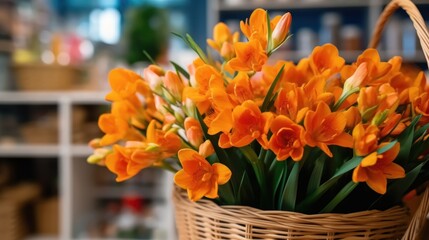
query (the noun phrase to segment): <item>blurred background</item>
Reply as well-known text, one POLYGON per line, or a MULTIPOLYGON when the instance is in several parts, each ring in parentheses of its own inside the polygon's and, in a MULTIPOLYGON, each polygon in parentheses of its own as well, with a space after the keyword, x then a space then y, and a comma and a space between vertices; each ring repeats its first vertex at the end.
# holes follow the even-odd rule
MULTIPOLYGON (((97 126, 97 117, 110 109, 103 97, 108 89, 107 74, 113 67, 127 67, 139 73, 149 64, 143 50, 168 69, 170 59, 185 67, 196 56, 172 32, 183 34, 188 33, 205 49, 207 37, 212 37, 212 27, 219 21, 225 22, 235 31, 239 31, 239 21, 246 19, 255 7, 267 8, 270 14, 277 15, 289 11, 293 14, 292 37, 273 57, 297 61, 310 53, 314 46, 330 42, 339 48, 343 57, 349 62, 353 61, 367 45, 377 18, 388 0, 149 0, 0 0, 0 235, 2 240, 15 239, 121 239, 176 239, 171 198, 172 176, 157 170, 144 170, 136 177, 124 183, 116 183, 113 175, 104 168, 86 164, 86 158, 91 152, 86 143, 91 139, 102 135, 97 126)), ((403 12, 398 12, 388 23, 379 49, 382 59, 386 60, 395 55, 403 56, 405 62, 428 70, 411 22, 403 12)), ((429 16, 429 0, 415 0, 423 16, 429 16)))

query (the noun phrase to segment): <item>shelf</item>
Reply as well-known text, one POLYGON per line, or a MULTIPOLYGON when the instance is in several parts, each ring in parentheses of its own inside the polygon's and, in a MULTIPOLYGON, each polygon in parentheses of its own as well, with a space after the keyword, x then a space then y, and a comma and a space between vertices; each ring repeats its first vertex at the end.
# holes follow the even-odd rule
MULTIPOLYGON (((60 152, 60 146, 55 144, 0 144, 0 157, 58 157, 60 152)), ((71 150, 73 157, 87 157, 93 153, 92 149, 88 146, 84 144, 80 144, 71 146, 71 150)))
POLYGON ((59 155, 59 147, 58 145, 50 144, 42 144, 38 145, 32 144, 14 144, 6 145, 8 144, 3 144, 1 145, 0 146, 0 156, 3 157, 58 157, 59 155))
POLYGON ((69 101, 76 104, 109 104, 105 99, 106 92, 98 91, 52 91, 48 92, 40 91, 0 91, 0 104, 57 104, 63 101, 69 101))
POLYGON ((71 149, 73 157, 87 157, 93 153, 93 149, 88 146, 89 145, 83 144, 75 144, 77 145, 73 145, 71 149))
POLYGON ((328 8, 338 8, 361 7, 367 7, 372 3, 368 0, 350 0, 346 1, 342 0, 332 0, 328 1, 324 0, 314 0, 300 1, 288 0, 280 1, 282 0, 275 1, 273 0, 269 1, 255 0, 250 2, 246 2, 243 0, 238 3, 225 3, 223 0, 219 5, 219 11, 245 11, 252 10, 256 8, 272 9, 283 9, 287 10, 294 9, 305 9, 328 8))

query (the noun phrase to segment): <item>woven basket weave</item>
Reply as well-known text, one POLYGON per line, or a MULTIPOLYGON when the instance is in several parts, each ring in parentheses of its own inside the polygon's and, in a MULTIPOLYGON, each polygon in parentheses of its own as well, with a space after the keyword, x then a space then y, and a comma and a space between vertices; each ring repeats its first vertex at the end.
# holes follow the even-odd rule
MULTIPOLYGON (((285 211, 265 211, 245 206, 219 206, 208 200, 201 200, 195 203, 189 200, 185 191, 175 187, 173 195, 176 213, 176 223, 179 239, 183 240, 212 239, 238 240, 245 239, 283 239, 292 240, 299 239, 303 240, 316 239, 332 240, 337 239, 387 239, 418 240, 429 210, 429 187, 428 185, 417 210, 411 218, 406 208, 397 206, 384 211, 372 210, 346 214, 315 214, 311 215, 285 211)), ((377 47, 384 26, 390 16, 399 8, 404 9, 410 17, 416 30, 426 59, 429 67, 429 35, 421 14, 413 3, 408 0, 393 0, 386 7, 381 15, 377 24, 369 47, 377 47)))

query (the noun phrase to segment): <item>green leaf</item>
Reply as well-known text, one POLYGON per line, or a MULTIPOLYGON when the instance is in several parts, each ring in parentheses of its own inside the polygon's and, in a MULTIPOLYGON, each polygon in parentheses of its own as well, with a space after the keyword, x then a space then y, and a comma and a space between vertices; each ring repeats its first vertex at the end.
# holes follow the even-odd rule
POLYGON ((181 66, 176 63, 172 61, 170 61, 170 62, 174 67, 176 71, 177 72, 181 74, 186 78, 188 79, 190 78, 190 74, 184 69, 181 66))
POLYGON ((271 21, 268 13, 266 10, 267 33, 267 53, 271 53, 272 51, 273 45, 272 40, 272 36, 271 21))
POLYGON ((359 92, 359 87, 356 87, 352 89, 343 95, 341 95, 339 99, 334 105, 332 109, 332 111, 336 111, 347 98, 353 94, 359 92))
POLYGON ((279 45, 273 49, 269 52, 268 51, 268 56, 270 56, 270 55, 281 47, 282 47, 282 46, 284 43, 285 42, 291 38, 293 34, 289 34, 280 44, 279 42, 279 45))
POLYGON ((282 196, 282 210, 285 210, 294 211, 296 202, 298 186, 299 168, 299 162, 295 162, 292 169, 285 186, 282 196))
POLYGON ((218 186, 218 190, 221 202, 221 204, 236 204, 237 202, 234 196, 234 194, 230 185, 231 184, 226 183, 226 184, 218 186))
POLYGON ((261 107, 261 112, 265 112, 268 110, 270 101, 272 100, 274 90, 284 70, 285 65, 283 65, 276 76, 269 89, 266 96, 265 97, 263 103, 261 107))
POLYGON ((218 135, 209 135, 208 133, 208 129, 206 125, 203 120, 203 118, 199 112, 200 111, 196 111, 198 120, 202 128, 204 135, 205 138, 207 139, 211 142, 215 152, 220 162, 230 168, 233 173, 230 181, 224 185, 222 185, 231 189, 225 190, 228 194, 231 193, 233 197, 226 200, 232 200, 232 202, 228 202, 226 203, 231 204, 235 203, 236 197, 237 195, 236 188, 233 186, 237 186, 239 181, 236 174, 237 173, 239 172, 234 166, 231 162, 228 156, 224 150, 224 149, 220 148, 218 144, 218 139, 219 139, 218 135))
POLYGON ((206 55, 203 51, 193 39, 189 34, 187 34, 184 36, 174 32, 172 32, 172 34, 182 39, 190 48, 194 50, 203 61, 208 64, 209 63, 208 59, 206 55))
POLYGON ((154 60, 147 51, 143 50, 143 53, 152 64, 156 65, 156 62, 154 60))
POLYGON ((415 141, 422 136, 424 136, 426 133, 429 127, 429 123, 425 125, 416 130, 414 136, 413 142, 415 141))
POLYGON ((266 189, 265 183, 265 179, 264 166, 262 162, 250 146, 247 146, 239 148, 240 150, 252 166, 256 175, 261 191, 265 189, 266 189))
POLYGON ((412 145, 414 137, 414 129, 421 116, 417 116, 419 117, 414 118, 410 125, 402 132, 398 138, 398 142, 400 143, 400 150, 397 157, 398 163, 402 163, 406 161, 408 159, 412 145))
POLYGON ((337 205, 347 197, 355 188, 358 184, 359 183, 353 183, 355 182, 351 181, 343 187, 340 191, 320 212, 321 213, 329 213, 333 211, 337 205))
POLYGON ((353 158, 345 162, 334 175, 331 179, 342 175, 351 170, 355 168, 359 165, 363 158, 363 157, 358 156, 354 156, 353 158))
POLYGON ((208 64, 209 63, 208 59, 206 55, 203 51, 193 39, 189 34, 186 34, 186 37, 188 45, 195 51, 204 62, 208 64))
POLYGON ((395 140, 391 142, 385 146, 377 150, 378 155, 379 155, 387 151, 393 147, 397 142, 397 140, 395 140))
POLYGON ((275 199, 276 194, 282 181, 283 177, 283 176, 285 173, 285 168, 287 168, 287 165, 285 161, 280 161, 274 160, 274 161, 269 171, 269 176, 272 176, 272 183, 273 189, 272 194, 272 198, 275 199))
POLYGON ((324 164, 326 159, 326 155, 322 155, 316 159, 314 163, 314 167, 312 173, 310 177, 309 183, 307 189, 307 195, 315 191, 320 185, 322 175, 324 167, 324 164))
POLYGON ((353 158, 345 162, 335 174, 328 180, 321 185, 313 192, 305 197, 302 202, 298 205, 297 209, 300 211, 304 211, 309 208, 312 204, 319 200, 322 195, 334 185, 335 185, 339 178, 341 176, 351 170, 355 168, 359 165, 363 157, 355 156, 353 158))

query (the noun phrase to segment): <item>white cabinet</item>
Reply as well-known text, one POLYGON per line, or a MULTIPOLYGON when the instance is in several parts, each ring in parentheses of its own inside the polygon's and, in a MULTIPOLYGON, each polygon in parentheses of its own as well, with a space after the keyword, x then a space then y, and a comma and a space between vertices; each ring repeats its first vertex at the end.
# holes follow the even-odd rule
MULTIPOLYGON (((85 105, 96 105, 105 106, 109 103, 104 100, 105 92, 88 92, 81 91, 77 92, 0 92, 0 106, 29 106, 37 111, 40 106, 49 105, 55 106, 58 120, 58 142, 45 144, 16 142, 6 144, 0 142, 0 158, 53 158, 58 160, 59 229, 59 236, 52 236, 62 239, 75 239, 89 235, 85 233, 87 226, 82 224, 91 216, 96 215, 103 199, 119 199, 132 190, 140 196, 153 200, 149 206, 155 206, 158 212, 158 218, 151 222, 153 228, 157 229, 159 239, 174 239, 175 234, 173 212, 171 205, 172 176, 163 172, 141 172, 142 175, 152 174, 152 185, 143 185, 139 182, 133 181, 117 184, 109 180, 114 179, 113 173, 107 173, 110 179, 102 184, 98 184, 96 172, 104 171, 105 177, 108 170, 99 166, 89 165, 85 158, 91 154, 91 149, 85 144, 73 144, 72 138, 73 134, 72 123, 74 106, 85 105)), ((29 239, 38 239, 37 235, 29 239)))

